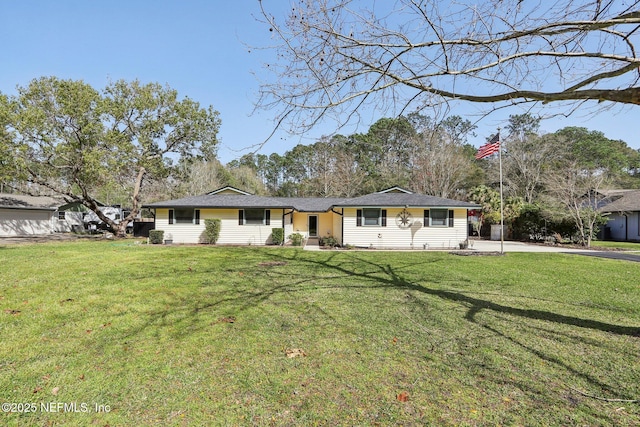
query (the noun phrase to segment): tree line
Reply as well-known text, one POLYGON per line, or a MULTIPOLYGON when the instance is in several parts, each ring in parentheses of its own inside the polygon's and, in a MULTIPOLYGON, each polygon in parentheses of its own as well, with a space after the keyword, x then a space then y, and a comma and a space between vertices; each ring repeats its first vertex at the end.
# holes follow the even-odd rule
MULTIPOLYGON (((418 113, 405 117, 380 119, 365 133, 325 137, 310 145, 299 145, 283 154, 248 154, 222 167, 229 178, 253 175, 251 190, 267 195, 297 197, 353 197, 397 185, 412 191, 441 197, 473 201, 482 205, 480 225, 499 223, 499 171, 497 154, 479 161, 474 158, 477 149, 468 143, 468 138, 475 135, 475 126, 459 116, 451 116, 440 122, 418 113)), ((501 136, 506 219, 516 237, 542 238, 546 235, 555 234, 588 245, 605 220, 597 211, 608 190, 616 188, 640 188, 640 150, 634 150, 623 141, 609 139, 602 132, 580 127, 567 127, 552 133, 542 133, 540 129, 541 119, 528 114, 510 116, 501 136)), ((239 182, 233 179, 215 184, 239 182)))

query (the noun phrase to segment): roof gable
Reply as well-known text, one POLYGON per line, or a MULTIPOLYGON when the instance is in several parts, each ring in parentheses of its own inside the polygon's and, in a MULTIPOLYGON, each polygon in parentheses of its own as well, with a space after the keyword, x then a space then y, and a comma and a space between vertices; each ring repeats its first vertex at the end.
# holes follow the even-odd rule
POLYGON ((405 189, 398 186, 393 186, 395 187, 390 187, 390 188, 379 191, 376 193, 399 193, 412 194, 414 193, 410 191, 405 189))
POLYGON ((243 191, 231 186, 226 186, 221 188, 220 188, 211 192, 207 193, 207 195, 226 194, 235 194, 246 195, 250 195, 252 194, 244 191, 243 191))

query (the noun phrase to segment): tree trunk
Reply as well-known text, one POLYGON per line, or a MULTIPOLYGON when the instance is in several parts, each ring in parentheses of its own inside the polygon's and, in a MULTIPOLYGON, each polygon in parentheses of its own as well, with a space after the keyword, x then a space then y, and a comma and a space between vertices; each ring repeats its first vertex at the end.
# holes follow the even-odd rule
POLYGON ((121 238, 126 238, 126 231, 128 224, 132 222, 137 217, 141 210, 140 199, 140 193, 142 186, 143 180, 146 174, 146 169, 140 165, 132 193, 132 204, 130 213, 125 217, 121 218, 120 222, 113 227, 116 237, 121 238))

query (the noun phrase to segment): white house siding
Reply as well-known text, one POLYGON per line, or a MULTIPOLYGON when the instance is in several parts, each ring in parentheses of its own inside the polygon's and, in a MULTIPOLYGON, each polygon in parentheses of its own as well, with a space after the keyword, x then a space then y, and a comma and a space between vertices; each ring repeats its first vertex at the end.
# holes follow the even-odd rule
POLYGON ((423 227, 423 220, 424 210, 430 208, 408 209, 413 218, 413 225, 408 228, 400 228, 396 223, 396 215, 401 212, 402 208, 381 208, 387 210, 387 226, 356 226, 356 208, 345 208, 343 219, 344 229, 343 233, 344 239, 344 244, 353 245, 359 247, 384 248, 410 248, 419 249, 423 248, 434 249, 459 248, 459 243, 463 242, 468 238, 467 209, 454 209, 454 227, 423 227))
POLYGON ((221 219, 220 237, 216 244, 251 245, 265 245, 271 242, 272 229, 282 227, 283 209, 270 209, 270 225, 238 225, 238 209, 200 209, 200 224, 168 224, 168 208, 157 208, 156 213, 156 220, 155 229, 164 231, 164 239, 180 244, 202 243, 205 226, 205 219, 221 219))
POLYGON ((50 234, 52 231, 52 217, 53 211, 45 210, 9 209, 0 209, 0 236, 7 237, 12 236, 35 235, 50 234))
POLYGON ((65 219, 59 219, 59 212, 54 212, 52 220, 54 232, 64 232, 81 231, 84 229, 83 212, 69 211, 64 211, 65 219))

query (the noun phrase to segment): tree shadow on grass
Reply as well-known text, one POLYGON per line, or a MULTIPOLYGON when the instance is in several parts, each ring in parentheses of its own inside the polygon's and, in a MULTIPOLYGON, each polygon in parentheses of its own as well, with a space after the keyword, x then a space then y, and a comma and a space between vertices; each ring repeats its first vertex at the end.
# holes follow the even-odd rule
MULTIPOLYGON (((556 366, 560 369, 600 389, 613 392, 612 387, 586 369, 581 369, 559 355, 511 332, 509 324, 516 318, 548 322, 555 324, 604 332, 621 336, 636 337, 640 336, 640 326, 627 326, 540 309, 522 308, 494 301, 490 296, 483 297, 472 296, 457 290, 440 289, 436 286, 448 283, 445 272, 440 276, 433 276, 432 271, 446 271, 447 258, 427 257, 418 261, 421 265, 416 265, 416 258, 407 261, 378 263, 359 253, 336 252, 310 255, 300 251, 268 251, 263 255, 278 268, 243 265, 245 283, 237 287, 226 285, 217 291, 214 285, 211 292, 203 292, 195 287, 192 294, 175 295, 173 301, 143 315, 142 322, 126 331, 125 340, 146 332, 150 329, 157 331, 163 329, 178 340, 186 334, 204 332, 224 316, 236 316, 241 323, 243 313, 267 304, 295 304, 296 297, 280 299, 283 295, 303 294, 318 289, 381 289, 398 290, 425 295, 457 304, 465 310, 461 318, 508 342, 539 360, 556 366), (482 320, 480 314, 484 312, 491 313, 502 322, 494 324, 482 320), (268 280, 252 283, 252 274, 266 275, 268 280), (296 274, 292 274, 287 265, 291 265, 296 274), (424 269, 424 278, 417 272, 424 269), (425 284, 417 283, 423 280, 425 284)), ((220 267, 212 266, 202 274, 214 276, 222 274, 220 267)), ((550 327, 549 334, 570 334, 570 329, 556 330, 550 327)), ((329 318, 332 314, 324 312, 320 302, 318 313, 329 318)), ((578 342, 585 337, 576 334, 569 338, 578 342)), ((231 274, 238 274, 236 270, 223 270, 231 274)), ((416 300, 419 308, 426 302, 416 300)), ((586 344, 600 346, 599 341, 586 344)), ((518 387, 525 389, 528 385, 521 383, 518 387)), ((529 324, 532 328, 543 327, 529 324)))
MULTIPOLYGON (((293 275, 284 268, 272 270, 264 267, 259 273, 270 275, 273 279, 268 286, 258 287, 246 286, 236 289, 226 290, 219 295, 212 295, 205 300, 198 299, 198 293, 177 300, 168 308, 148 313, 147 321, 135 331, 131 331, 132 335, 149 326, 170 325, 172 321, 166 320, 177 315, 185 321, 194 320, 198 315, 219 309, 229 311, 241 312, 260 305, 272 299, 276 295, 308 291, 308 285, 325 288, 361 288, 366 289, 385 288, 412 291, 457 303, 468 308, 463 319, 476 324, 476 316, 484 311, 510 315, 524 319, 539 320, 626 336, 640 337, 640 326, 623 326, 591 319, 566 315, 545 310, 521 308, 498 303, 491 300, 471 296, 459 291, 433 288, 409 280, 402 275, 403 268, 416 268, 415 263, 408 264, 404 267, 387 263, 383 265, 375 263, 355 253, 332 252, 322 256, 310 256, 300 251, 265 251, 265 256, 277 262, 303 264, 305 273, 293 275), (354 278, 362 280, 361 284, 352 284, 354 278), (322 271, 322 277, 317 277, 315 271, 322 271)), ((425 265, 443 261, 442 259, 424 258, 425 265)), ((438 278, 432 275, 427 279, 432 283, 438 283, 438 278)), ((218 270, 212 269, 211 275, 220 274, 218 270)))
POLYGON ((389 264, 383 265, 375 264, 365 259, 359 258, 358 262, 371 266, 373 272, 360 273, 351 271, 339 265, 318 259, 304 259, 303 262, 319 265, 338 272, 346 276, 359 277, 370 282, 377 282, 378 286, 410 290, 438 297, 442 299, 464 304, 469 307, 464 319, 475 323, 475 318, 477 314, 484 310, 507 314, 528 319, 540 320, 617 334, 640 337, 640 326, 622 326, 595 320, 565 315, 544 310, 524 309, 496 303, 490 300, 477 298, 455 291, 430 288, 407 280, 400 275, 397 268, 389 264))

